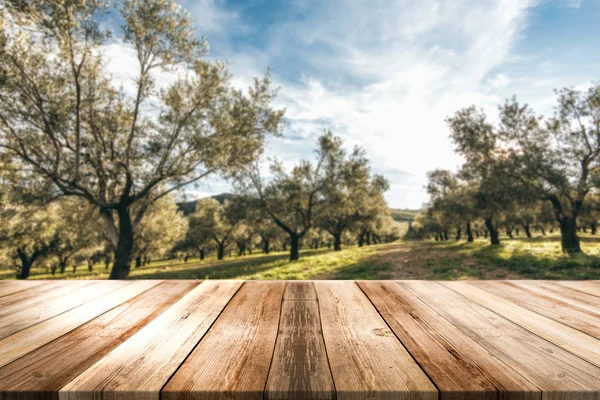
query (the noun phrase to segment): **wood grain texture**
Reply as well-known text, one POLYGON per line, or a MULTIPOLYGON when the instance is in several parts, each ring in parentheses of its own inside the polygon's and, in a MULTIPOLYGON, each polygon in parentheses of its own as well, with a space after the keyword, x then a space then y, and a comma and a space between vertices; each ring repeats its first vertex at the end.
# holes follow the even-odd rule
POLYGON ((600 297, 595 296, 575 289, 560 285, 558 283, 551 281, 511 281, 511 284, 531 290, 543 295, 551 297, 570 304, 585 310, 592 312, 596 314, 600 314, 600 297))
POLYGON ((161 281, 146 280, 133 282, 121 282, 121 287, 101 297, 74 308, 55 317, 44 321, 5 338, 0 341, 0 367, 18 358, 67 333, 109 310, 127 301, 154 286, 158 285, 161 281))
POLYGON ((533 333, 566 350, 600 367, 600 341, 597 339, 556 321, 495 295, 485 291, 467 282, 448 282, 443 284, 467 298, 487 308, 533 333))
POLYGON ((327 350, 338 399, 424 399, 433 400, 438 398, 437 390, 391 331, 368 299, 354 282, 319 281, 315 283, 319 304, 324 339, 327 350))
POLYGON ((593 281, 589 282, 585 281, 556 281, 557 284, 580 291, 586 293, 599 297, 600 297, 600 281, 593 281))
POLYGON ((270 371, 265 390, 265 399, 334 399, 336 394, 329 366, 321 328, 318 303, 313 282, 287 282, 285 290, 280 319, 278 336, 270 371))
POLYGON ((95 281, 83 286, 72 288, 66 292, 56 289, 52 291, 53 295, 33 304, 26 308, 22 308, 9 314, 6 314, 0 317, 0 340, 20 331, 44 321, 96 298, 107 295, 112 291, 121 287, 126 283, 115 281, 107 282, 95 281))
POLYGON ((520 306, 542 315, 562 324, 566 325, 579 331, 596 338, 600 338, 600 314, 585 310, 565 302, 527 288, 518 286, 509 282, 472 282, 473 285, 520 306))
POLYGON ((14 313, 45 301, 54 297, 63 295, 84 286, 92 284, 94 281, 69 281, 63 282, 53 281, 46 284, 39 285, 32 288, 17 292, 6 296, 0 297, 0 318, 4 318, 14 313))
POLYGON ((178 283, 164 282, 61 337, 0 368, 0 399, 34 398, 39 399, 57 399, 59 390, 121 343, 127 339, 178 300, 198 283, 178 283))
POLYGON ((6 296, 14 293, 33 288, 34 287, 39 286, 43 284, 47 284, 50 282, 42 281, 26 281, 20 280, 22 281, 6 281, 0 282, 0 297, 6 296))
POLYGON ((441 392, 441 399, 535 399, 541 396, 539 389, 498 359, 490 356, 489 352, 441 316, 406 289, 392 281, 363 281, 358 283, 394 332, 441 392))
POLYGON ((245 283, 230 302, 214 325, 161 392, 161 399, 262 399, 276 340, 282 300, 286 282, 276 281, 252 281, 245 283))
POLYGON ((597 388, 600 383, 600 369, 592 364, 532 333, 527 330, 439 283, 416 281, 405 281, 398 283, 409 290, 438 313, 490 352, 490 356, 496 357, 519 373, 542 391, 543 399, 571 399, 576 400, 599 399, 600 395, 597 388))
POLYGON ((425 282, 421 281, 310 282, 142 281, 35 282, 0 281, 0 321, 30 325, 0 340, 0 399, 8 399, 210 399, 346 399, 387 398, 439 400, 600 400, 600 366, 593 363, 600 358, 598 332, 600 313, 600 281, 425 282))
POLYGON ((206 281, 188 293, 175 304, 118 347, 71 382, 59 392, 59 398, 71 400, 90 399, 159 399, 161 389, 204 335, 242 284, 240 281, 206 281))

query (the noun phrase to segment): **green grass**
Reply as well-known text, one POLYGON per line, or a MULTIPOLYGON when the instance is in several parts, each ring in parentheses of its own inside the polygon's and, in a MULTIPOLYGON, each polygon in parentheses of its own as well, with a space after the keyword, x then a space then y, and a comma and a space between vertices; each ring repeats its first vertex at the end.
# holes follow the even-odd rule
MULTIPOLYGON (((502 238, 502 245, 492 247, 483 238, 471 243, 450 241, 442 243, 433 241, 407 242, 361 247, 347 247, 341 252, 334 252, 328 249, 303 250, 299 262, 289 263, 287 253, 281 252, 264 255, 257 253, 250 256, 228 258, 218 262, 213 256, 205 260, 191 259, 186 263, 175 260, 157 261, 140 268, 132 268, 130 278, 135 279, 364 279, 441 279, 445 280, 468 279, 600 279, 600 237, 583 234, 582 244, 585 254, 570 256, 561 253, 559 239, 557 235, 527 239, 522 237, 513 239, 502 238)), ((31 279, 106 279, 109 272, 97 264, 91 273, 82 265, 74 275, 70 270, 54 276, 39 268, 32 271, 31 279)), ((0 270, 0 279, 14 279, 14 270, 0 270)))
MULTIPOLYGON (((301 251, 301 258, 298 262, 290 263, 286 252, 278 252, 267 255, 256 253, 249 256, 228 258, 218 262, 213 256, 201 261, 196 258, 190 258, 187 263, 175 260, 164 260, 153 262, 146 266, 132 269, 129 277, 133 279, 291 279, 358 279, 366 279, 383 278, 376 274, 385 270, 385 266, 374 266, 366 260, 369 254, 374 254, 379 246, 363 247, 351 247, 337 253, 328 249, 308 250, 301 251)), ((64 274, 57 273, 53 276, 44 269, 37 268, 32 271, 30 279, 103 279, 108 278, 109 271, 98 265, 90 273, 85 266, 78 267, 77 272, 73 275, 72 270, 66 270, 64 274)), ((1 270, 0 279, 14 279, 14 272, 10 270, 1 270)))

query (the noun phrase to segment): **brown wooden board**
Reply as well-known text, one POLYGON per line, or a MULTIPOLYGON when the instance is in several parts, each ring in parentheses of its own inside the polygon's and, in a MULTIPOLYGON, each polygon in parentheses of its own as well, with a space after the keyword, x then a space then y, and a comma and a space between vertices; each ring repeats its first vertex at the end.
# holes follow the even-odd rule
POLYGON ((552 297, 593 313, 600 315, 600 297, 596 296, 550 281, 511 281, 512 284, 521 287, 527 288, 543 295, 552 297))
POLYGON ((162 281, 143 280, 143 281, 128 282, 118 289, 111 292, 106 295, 74 308, 57 316, 30 327, 10 336, 0 340, 0 348, 4 351, 0 351, 0 367, 65 334, 109 310, 125 302, 156 285, 162 281))
POLYGON ((206 281, 189 292, 176 303, 114 350, 76 378, 60 391, 59 398, 72 400, 101 398, 106 399, 158 399, 160 390, 204 335, 242 284, 240 281, 206 281))
POLYGON ((109 293, 123 286, 126 282, 113 281, 111 282, 103 282, 97 281, 89 284, 66 291, 59 290, 58 288, 52 291, 55 295, 46 298, 42 301, 36 302, 32 304, 28 307, 15 310, 9 313, 4 313, 0 319, 0 340, 27 328, 37 324, 103 295, 111 296, 109 293))
POLYGON ((329 366, 321 328, 318 303, 313 282, 288 282, 286 286, 279 325, 279 332, 265 392, 265 399, 335 399, 335 390, 329 366))
POLYGON ((47 284, 50 282, 44 281, 2 281, 0 287, 0 298, 14 293, 33 288, 34 287, 39 286, 43 284, 47 284))
POLYGON ((197 282, 183 283, 164 282, 59 338, 0 368, 0 399, 39 398, 56 399, 60 389, 160 314, 198 284, 197 282))
POLYGON ((422 281, 317 281, 313 282, 249 281, 140 281, 36 282, 0 282, 0 320, 11 324, 0 327, 11 334, 0 340, 0 399, 181 399, 323 399, 506 400, 600 400, 600 354, 598 334, 600 310, 599 281, 426 282, 422 281))
POLYGON ((164 388, 161 395, 161 399, 250 399, 262 399, 268 375, 276 340, 282 300, 286 282, 269 282, 251 281, 244 284, 203 339, 164 388))
POLYGON ((555 321, 568 326, 593 337, 600 338, 600 314, 595 313, 578 307, 568 303, 530 289, 513 284, 509 282, 472 282, 473 285, 520 306, 549 318, 555 321))
POLYGON ((556 321, 495 295, 485 291, 467 282, 449 282, 443 284, 471 300, 487 308, 533 333, 578 356, 600 367, 600 341, 597 339, 556 321))
POLYGON ((318 298, 325 343, 338 399, 429 399, 433 400, 438 398, 438 391, 419 367, 389 328, 368 299, 354 282, 319 281, 315 283, 318 298))
POLYGON ((393 281, 362 281, 359 285, 372 302, 394 332, 441 392, 441 399, 515 399, 519 398, 526 399, 539 398, 542 394, 535 386, 496 357, 491 357, 488 351, 448 321, 409 291, 393 281))
POLYGON ((531 332, 439 283, 416 281, 405 281, 400 283, 405 288, 410 291, 450 322, 496 357, 519 373, 542 391, 544 399, 600 399, 600 369, 594 365, 531 332))
POLYGON ((556 283, 560 285, 599 297, 600 297, 600 281, 585 282, 587 281, 557 281, 556 283))

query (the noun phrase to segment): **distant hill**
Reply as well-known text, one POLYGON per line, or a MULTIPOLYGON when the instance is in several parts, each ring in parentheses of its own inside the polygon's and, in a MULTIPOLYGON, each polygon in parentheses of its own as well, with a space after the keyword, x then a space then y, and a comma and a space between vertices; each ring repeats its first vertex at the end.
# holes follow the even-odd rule
POLYGON ((392 218, 396 221, 401 222, 414 222, 416 215, 422 210, 394 209, 390 209, 391 211, 392 218))
MULTIPOLYGON (((199 200, 203 199, 197 199, 191 201, 185 202, 181 202, 177 203, 178 209, 186 216, 196 211, 196 206, 199 200)), ((221 205, 227 200, 229 200, 234 197, 234 194, 228 193, 224 193, 209 197, 217 200, 221 205)))

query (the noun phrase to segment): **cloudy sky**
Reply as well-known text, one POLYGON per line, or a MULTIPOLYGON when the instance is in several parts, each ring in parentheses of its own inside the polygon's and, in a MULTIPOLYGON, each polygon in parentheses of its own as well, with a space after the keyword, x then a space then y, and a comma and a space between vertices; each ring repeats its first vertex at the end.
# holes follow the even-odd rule
MULTIPOLYGON (((461 161, 453 152, 444 119, 461 107, 475 104, 494 115, 497 105, 514 94, 545 115, 552 114, 554 99, 553 89, 565 86, 585 87, 593 80, 600 80, 600 0, 208 0, 180 0, 196 21, 198 34, 208 37, 211 58, 229 60, 235 84, 247 86, 253 76, 261 76, 269 65, 273 69, 274 83, 280 87, 277 105, 287 108, 284 138, 269 141, 267 156, 276 156, 290 163, 303 158, 310 158, 317 137, 326 128, 343 137, 348 147, 359 145, 366 149, 374 171, 385 175, 392 183, 386 199, 391 207, 418 208, 428 199, 423 189, 426 171, 436 168, 455 168, 461 161)), ((192 197, 230 190, 226 182, 211 180, 193 189, 192 197)))

